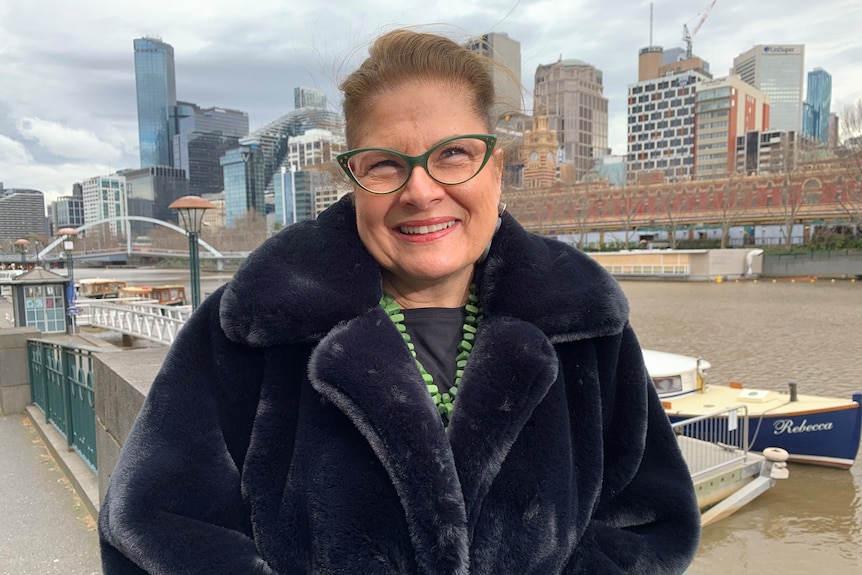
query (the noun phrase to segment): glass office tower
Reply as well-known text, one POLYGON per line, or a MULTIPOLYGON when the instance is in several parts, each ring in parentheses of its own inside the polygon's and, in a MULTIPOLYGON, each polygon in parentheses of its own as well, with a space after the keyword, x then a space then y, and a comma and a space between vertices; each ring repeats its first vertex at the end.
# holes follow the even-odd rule
POLYGON ((798 44, 786 45, 758 45, 734 58, 732 73, 739 74, 743 81, 759 89, 769 97, 770 110, 769 129, 801 132, 803 111, 804 51, 804 45, 798 44))
POLYGON ((829 121, 831 110, 832 78, 826 70, 818 67, 808 73, 807 84, 806 113, 803 120, 803 133, 818 140, 822 145, 827 145, 829 141, 829 121))
POLYGON ((134 40, 137 105, 141 168, 172 165, 171 141, 175 131, 171 119, 172 111, 177 104, 176 99, 174 51, 172 46, 157 39, 146 37, 134 40))

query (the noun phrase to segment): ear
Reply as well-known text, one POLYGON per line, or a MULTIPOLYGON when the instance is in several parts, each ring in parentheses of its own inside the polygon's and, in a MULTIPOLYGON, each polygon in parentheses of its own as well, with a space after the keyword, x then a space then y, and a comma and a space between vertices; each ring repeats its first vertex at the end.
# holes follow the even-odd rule
POLYGON ((504 167, 504 153, 502 149, 496 148, 492 153, 491 161, 493 165, 494 169, 494 176, 496 182, 501 183, 504 167))

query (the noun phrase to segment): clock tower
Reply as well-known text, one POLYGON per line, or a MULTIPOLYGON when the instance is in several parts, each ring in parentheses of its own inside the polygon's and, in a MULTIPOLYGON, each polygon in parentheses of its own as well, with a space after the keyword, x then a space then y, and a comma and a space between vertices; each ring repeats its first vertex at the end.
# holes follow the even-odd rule
POLYGON ((549 189, 557 179, 556 153, 558 146, 556 132, 548 129, 548 116, 538 115, 533 118, 533 128, 524 132, 523 149, 525 162, 524 167, 524 188, 529 189, 549 189))

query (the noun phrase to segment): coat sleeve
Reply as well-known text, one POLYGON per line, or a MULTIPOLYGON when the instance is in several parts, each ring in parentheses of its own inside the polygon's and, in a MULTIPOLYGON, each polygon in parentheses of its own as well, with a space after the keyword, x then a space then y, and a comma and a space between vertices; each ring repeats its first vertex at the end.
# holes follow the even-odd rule
POLYGON ((616 345, 608 346, 607 356, 599 358, 601 380, 604 442, 603 457, 604 462, 601 492, 582 539, 565 573, 642 574, 682 574, 693 560, 700 539, 700 515, 690 474, 680 451, 674 434, 644 365, 641 350, 630 326, 626 326, 616 345))
POLYGON ((183 327, 168 354, 122 449, 100 512, 98 524, 104 574, 268 574, 275 573, 259 555, 251 533, 250 513, 241 495, 240 478, 259 387, 260 353, 229 342, 218 326, 218 296, 212 296, 204 303, 183 327))

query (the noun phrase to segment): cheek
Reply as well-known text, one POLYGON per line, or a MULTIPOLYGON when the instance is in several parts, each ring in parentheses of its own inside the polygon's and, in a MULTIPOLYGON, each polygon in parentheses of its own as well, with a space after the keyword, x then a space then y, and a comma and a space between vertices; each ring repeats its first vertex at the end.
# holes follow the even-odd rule
POLYGON ((370 237, 381 230, 385 228, 385 217, 389 203, 383 198, 357 196, 355 201, 356 211, 357 227, 361 238, 366 245, 370 237))

